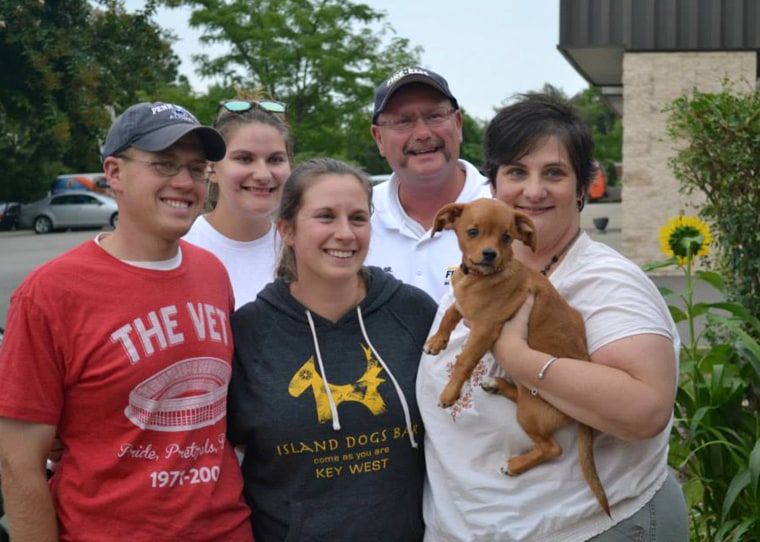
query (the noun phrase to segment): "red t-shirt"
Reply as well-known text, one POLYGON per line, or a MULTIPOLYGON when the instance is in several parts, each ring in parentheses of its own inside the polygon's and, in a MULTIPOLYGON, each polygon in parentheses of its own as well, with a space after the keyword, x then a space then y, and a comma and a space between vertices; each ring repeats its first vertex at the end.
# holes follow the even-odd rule
POLYGON ((229 280, 221 263, 206 251, 182 242, 182 265, 171 271, 146 270, 116 260, 91 240, 34 270, 12 296, 3 347, 0 351, 0 416, 56 426, 64 444, 64 454, 51 484, 62 540, 93 541, 218 540, 252 542, 248 509, 242 497, 242 478, 234 452, 226 440, 226 402, 233 343, 227 318, 234 305, 229 280))

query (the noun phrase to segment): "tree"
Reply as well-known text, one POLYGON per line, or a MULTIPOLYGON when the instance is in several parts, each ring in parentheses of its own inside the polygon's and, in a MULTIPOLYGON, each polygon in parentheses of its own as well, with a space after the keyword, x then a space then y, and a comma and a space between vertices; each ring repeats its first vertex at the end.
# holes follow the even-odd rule
POLYGON ((622 160, 622 119, 602 100, 601 89, 597 87, 592 87, 584 90, 572 97, 571 101, 584 119, 590 126, 594 143, 595 157, 605 171, 608 180, 612 183, 617 180, 615 164, 622 160))
POLYGON ((468 161, 479 168, 483 161, 483 155, 482 146, 486 122, 472 117, 463 108, 461 109, 462 117, 462 121, 463 141, 460 153, 461 158, 468 161))
POLYGON ((203 30, 201 41, 207 44, 226 44, 230 53, 215 59, 203 54, 195 56, 201 75, 221 80, 221 87, 258 89, 264 96, 288 103, 288 115, 299 158, 322 154, 353 161, 368 168, 377 166, 377 153, 368 130, 374 87, 396 68, 417 63, 421 48, 411 47, 408 40, 392 36, 393 31, 385 21, 385 14, 360 3, 344 0, 164 0, 169 7, 184 5, 193 7, 189 26, 203 30))
POLYGON ((0 167, 5 181, 0 186, 0 199, 30 200, 45 193, 56 175, 68 172, 100 170, 99 146, 114 115, 135 101, 140 92, 168 84, 176 79, 178 60, 171 50, 169 39, 150 19, 151 12, 126 14, 121 0, 100 0, 100 7, 95 8, 86 0, 42 0, 25 2, 3 2, 0 6, 0 56, 3 60, 3 76, 0 80, 0 167))
POLYGON ((707 93, 696 91, 681 97, 668 106, 667 134, 678 143, 679 149, 670 164, 683 192, 690 194, 696 191, 705 195, 706 201, 700 211, 701 215, 714 225, 718 257, 715 263, 724 273, 724 279, 731 299, 740 303, 753 315, 760 315, 760 234, 756 224, 760 204, 760 92, 755 90, 747 93, 736 93, 731 84, 726 82, 721 93, 707 93))

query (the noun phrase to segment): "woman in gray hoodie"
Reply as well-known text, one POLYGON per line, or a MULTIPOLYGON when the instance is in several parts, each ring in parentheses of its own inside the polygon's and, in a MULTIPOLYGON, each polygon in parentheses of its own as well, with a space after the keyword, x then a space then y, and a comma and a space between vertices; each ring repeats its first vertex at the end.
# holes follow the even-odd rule
POLYGON ((400 282, 379 268, 363 266, 370 240, 371 186, 363 172, 333 159, 313 159, 296 168, 286 182, 276 223, 284 244, 276 279, 255 300, 236 311, 231 318, 236 353, 229 395, 229 438, 232 444, 246 447, 243 463, 246 499, 252 510, 252 522, 257 542, 289 540, 308 541, 416 541, 422 539, 421 496, 424 474, 424 458, 420 447, 423 429, 415 397, 415 379, 422 349, 437 306, 423 290, 400 282))

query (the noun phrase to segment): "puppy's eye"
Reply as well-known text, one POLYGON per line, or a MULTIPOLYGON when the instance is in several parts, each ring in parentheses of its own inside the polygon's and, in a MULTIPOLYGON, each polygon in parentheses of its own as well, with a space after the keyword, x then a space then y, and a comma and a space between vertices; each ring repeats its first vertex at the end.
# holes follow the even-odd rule
POLYGON ((511 238, 510 239, 510 235, 506 233, 503 233, 501 237, 501 242, 504 243, 509 243, 511 238))
POLYGON ((473 238, 477 236, 479 232, 478 229, 474 228, 471 228, 467 230, 467 235, 471 238, 473 238))

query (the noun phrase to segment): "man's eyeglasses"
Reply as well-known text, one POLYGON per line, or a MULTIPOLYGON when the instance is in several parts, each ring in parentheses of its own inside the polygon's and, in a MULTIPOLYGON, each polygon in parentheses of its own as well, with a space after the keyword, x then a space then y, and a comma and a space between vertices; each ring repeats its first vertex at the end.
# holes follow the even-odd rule
POLYGON ((422 115, 406 116, 379 121, 375 123, 377 126, 386 127, 399 132, 407 132, 412 130, 416 125, 418 120, 421 119, 425 125, 429 127, 438 126, 448 121, 456 110, 451 109, 430 112, 422 115))
POLYGON ((273 113, 282 114, 286 113, 287 105, 282 102, 267 100, 228 99, 218 103, 217 112, 223 108, 232 113, 243 113, 255 108, 261 109, 266 112, 273 113))
POLYGON ((171 178, 177 176, 183 169, 187 169, 192 180, 196 182, 205 182, 207 178, 206 171, 206 162, 194 162, 187 164, 180 164, 170 160, 163 160, 149 161, 141 160, 125 155, 119 155, 115 157, 128 161, 136 162, 151 166, 161 177, 171 178))

